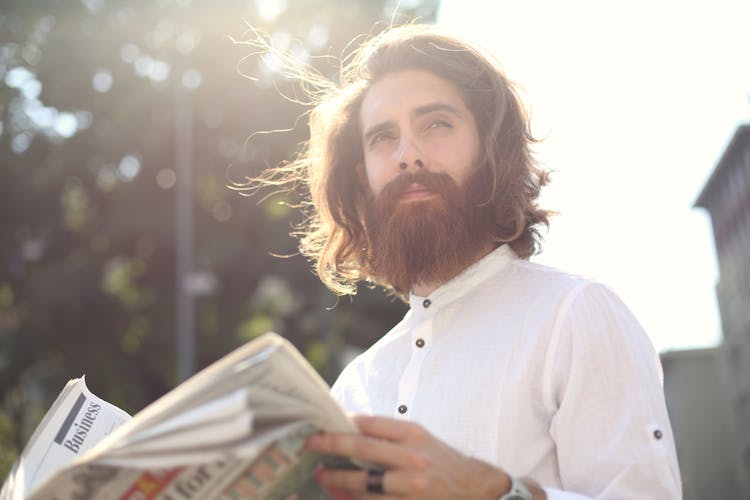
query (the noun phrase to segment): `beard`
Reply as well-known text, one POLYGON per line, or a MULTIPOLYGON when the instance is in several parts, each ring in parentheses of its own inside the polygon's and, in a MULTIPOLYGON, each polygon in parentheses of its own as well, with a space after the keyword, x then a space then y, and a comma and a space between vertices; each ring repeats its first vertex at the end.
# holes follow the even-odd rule
POLYGON ((369 245, 369 265, 374 278, 383 285, 391 287, 401 295, 407 295, 416 284, 441 284, 451 279, 477 260, 493 239, 493 210, 489 204, 480 205, 478 200, 483 200, 481 193, 486 192, 482 175, 478 171, 467 180, 465 186, 459 187, 450 175, 419 170, 416 174, 402 174, 386 186, 377 198, 368 200, 365 214, 369 245), (421 184, 435 194, 425 200, 403 201, 402 197, 413 183, 421 184))

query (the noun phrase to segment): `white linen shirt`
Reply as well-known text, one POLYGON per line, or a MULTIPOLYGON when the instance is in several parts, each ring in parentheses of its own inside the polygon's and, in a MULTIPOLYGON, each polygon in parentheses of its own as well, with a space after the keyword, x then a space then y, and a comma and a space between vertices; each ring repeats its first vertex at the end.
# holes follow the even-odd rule
POLYGON ((410 296, 410 309, 400 323, 345 368, 331 392, 349 412, 390 416, 419 423, 434 435, 464 453, 500 467, 511 475, 533 478, 543 486, 550 500, 592 498, 611 499, 681 499, 681 485, 673 437, 664 401, 659 360, 644 330, 616 295, 600 284, 518 258, 505 244, 426 297, 410 296))

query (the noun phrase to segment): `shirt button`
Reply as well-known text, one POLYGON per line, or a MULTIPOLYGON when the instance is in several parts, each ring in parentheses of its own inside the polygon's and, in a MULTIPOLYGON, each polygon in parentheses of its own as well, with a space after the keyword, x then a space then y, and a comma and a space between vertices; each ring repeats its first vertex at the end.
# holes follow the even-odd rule
POLYGON ((653 434, 656 439, 659 440, 663 437, 663 435, 662 431, 658 430, 655 430, 653 434))
POLYGON ((405 405, 400 405, 398 408, 398 412, 401 414, 405 414, 407 411, 407 406, 405 405))
POLYGON ((423 307, 425 308, 429 308, 431 304, 432 303, 430 299, 425 299, 423 302, 423 307))
POLYGON ((425 343, 425 342, 422 338, 418 338, 415 343, 418 348, 420 348, 424 347, 425 343))

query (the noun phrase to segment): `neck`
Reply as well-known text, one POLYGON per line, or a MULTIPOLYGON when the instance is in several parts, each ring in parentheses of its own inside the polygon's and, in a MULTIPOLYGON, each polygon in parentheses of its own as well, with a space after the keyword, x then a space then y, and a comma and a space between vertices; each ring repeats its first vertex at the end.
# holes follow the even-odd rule
POLYGON ((497 248, 497 244, 490 241, 479 250, 473 260, 466 267, 459 270, 452 277, 445 281, 428 283, 417 283, 412 288, 412 293, 421 297, 426 297, 436 290, 446 282, 458 275, 466 269, 486 256, 497 248))

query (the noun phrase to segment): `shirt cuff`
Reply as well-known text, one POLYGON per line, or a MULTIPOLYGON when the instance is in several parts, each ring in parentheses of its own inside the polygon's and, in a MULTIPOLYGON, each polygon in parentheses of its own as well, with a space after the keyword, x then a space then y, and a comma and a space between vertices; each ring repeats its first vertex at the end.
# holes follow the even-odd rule
POLYGON ((546 494, 548 500, 591 500, 592 497, 587 496, 571 492, 556 489, 548 488, 543 488, 546 494))

